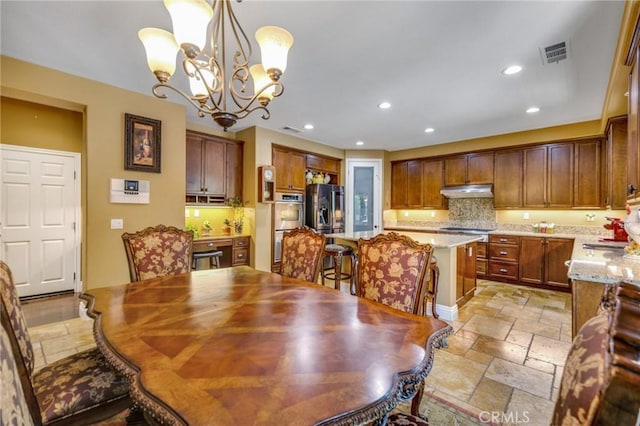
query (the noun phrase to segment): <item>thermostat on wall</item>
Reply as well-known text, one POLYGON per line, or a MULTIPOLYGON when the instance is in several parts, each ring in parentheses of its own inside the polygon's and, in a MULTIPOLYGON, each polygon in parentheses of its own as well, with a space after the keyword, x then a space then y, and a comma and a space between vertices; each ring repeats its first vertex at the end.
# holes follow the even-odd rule
POLYGON ((145 180, 132 180, 111 178, 110 183, 110 203, 123 203, 146 204, 150 204, 150 194, 149 190, 150 186, 150 182, 145 180))

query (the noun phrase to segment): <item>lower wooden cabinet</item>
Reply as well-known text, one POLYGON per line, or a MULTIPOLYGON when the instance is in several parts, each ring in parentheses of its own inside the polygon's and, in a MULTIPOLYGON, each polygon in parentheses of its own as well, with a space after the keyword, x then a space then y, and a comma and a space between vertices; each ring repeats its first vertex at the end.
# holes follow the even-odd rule
POLYGON ((458 307, 462 307, 465 303, 473 297, 477 286, 476 273, 476 253, 477 243, 473 242, 465 245, 457 247, 457 255, 456 260, 457 264, 456 281, 456 303, 458 307))
POLYGON ((232 266, 247 265, 249 264, 249 253, 250 237, 237 237, 233 239, 232 260, 232 266))
POLYGON ((488 259, 489 267, 489 278, 500 281, 504 280, 511 281, 518 281, 518 274, 520 246, 520 237, 511 235, 489 235, 489 255, 488 259))
POLYGON ((527 237, 520 237, 520 247, 521 251, 519 269, 519 280, 523 283, 544 286, 560 287, 564 289, 570 289, 570 282, 567 275, 568 270, 565 262, 571 259, 573 248, 573 239, 546 237, 527 237))
POLYGON ((480 241, 482 242, 477 242, 476 255, 476 274, 477 278, 484 279, 488 277, 488 242, 484 242, 480 241))
MULTIPOLYGON (((250 261, 250 237, 246 236, 233 236, 221 238, 211 237, 200 238, 193 241, 193 252, 199 252, 215 250, 219 250, 223 252, 220 261, 221 268, 243 265, 249 265, 250 261)), ((205 267, 209 265, 203 264, 198 267, 205 267)))

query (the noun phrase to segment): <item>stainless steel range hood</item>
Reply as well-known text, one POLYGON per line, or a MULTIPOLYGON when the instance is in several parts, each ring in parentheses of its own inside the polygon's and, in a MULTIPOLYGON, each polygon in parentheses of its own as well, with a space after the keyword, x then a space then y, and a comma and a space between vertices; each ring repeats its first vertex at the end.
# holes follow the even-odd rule
POLYGON ((448 186, 442 188, 440 192, 442 195, 448 198, 493 198, 492 185, 490 184, 478 184, 474 185, 470 185, 448 186))

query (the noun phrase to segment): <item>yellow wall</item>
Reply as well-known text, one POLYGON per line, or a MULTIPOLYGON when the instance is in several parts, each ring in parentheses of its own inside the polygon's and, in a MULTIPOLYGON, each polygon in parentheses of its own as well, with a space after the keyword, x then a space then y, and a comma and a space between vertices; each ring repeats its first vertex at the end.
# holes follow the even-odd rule
MULTIPOLYGON (((86 193, 82 202, 83 229, 82 248, 82 277, 85 289, 128 282, 129 275, 121 237, 123 231, 131 232, 160 223, 183 227, 184 221, 185 153, 185 110, 181 105, 128 91, 2 56, 0 60, 2 97, 14 99, 7 101, 18 106, 8 113, 20 115, 21 106, 15 100, 32 102, 76 112, 58 111, 60 117, 82 113, 84 126, 82 140, 82 183, 86 193), (162 174, 124 171, 124 112, 160 120, 162 124, 162 174), (109 180, 113 177, 150 181, 151 204, 145 205, 110 204, 109 199, 109 180), (110 230, 110 218, 124 218, 124 230, 110 230)), ((14 139, 16 134, 22 131, 25 121, 14 122, 2 119, 2 142, 10 142, 5 135, 14 139)), ((69 144, 57 139, 46 148, 77 151, 77 143, 73 140, 69 144)), ((54 122, 42 127, 45 133, 58 134, 54 122)), ((64 125, 74 129, 76 124, 72 118, 72 125, 64 125)), ((36 142, 23 144, 38 146, 36 142)), ((36 111, 41 111, 42 107, 34 107, 36 111)), ((72 130, 71 134, 76 135, 78 130, 72 130)))
MULTIPOLYGON (((251 260, 256 269, 271 270, 272 230, 272 204, 257 203, 257 167, 264 165, 272 165, 272 144, 279 145, 302 151, 306 151, 341 159, 345 159, 345 151, 294 136, 258 127, 253 127, 237 133, 236 138, 245 141, 244 150, 244 197, 249 202, 247 212, 254 215, 254 226, 251 231, 252 237, 251 260)), ((343 160, 341 173, 344 184, 345 169, 343 160)))

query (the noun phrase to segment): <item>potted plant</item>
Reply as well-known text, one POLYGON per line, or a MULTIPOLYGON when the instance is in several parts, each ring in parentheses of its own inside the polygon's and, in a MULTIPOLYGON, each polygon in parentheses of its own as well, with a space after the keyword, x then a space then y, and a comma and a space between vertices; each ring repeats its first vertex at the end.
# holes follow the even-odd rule
POLYGON ((210 224, 209 220, 205 220, 202 225, 203 229, 203 235, 210 235, 212 228, 213 230, 211 223, 210 224))
POLYGON ((231 232, 232 223, 231 222, 229 218, 223 220, 223 227, 222 229, 224 234, 230 234, 231 232))
POLYGON ((246 202, 242 200, 240 196, 236 196, 227 199, 225 204, 233 208, 234 212, 234 218, 233 222, 234 232, 237 234, 241 234, 243 230, 243 222, 244 212, 243 208, 246 202))

